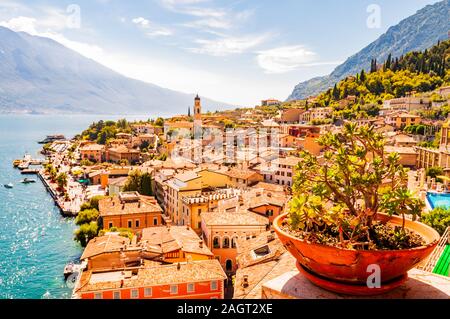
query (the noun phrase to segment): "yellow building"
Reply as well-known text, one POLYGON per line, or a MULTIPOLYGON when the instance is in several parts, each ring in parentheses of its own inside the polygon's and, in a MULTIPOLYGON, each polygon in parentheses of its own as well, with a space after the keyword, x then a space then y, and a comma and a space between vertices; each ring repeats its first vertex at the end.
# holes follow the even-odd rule
POLYGON ((203 170, 198 172, 190 171, 180 174, 175 175, 174 177, 167 182, 167 187, 165 197, 165 201, 166 213, 175 224, 180 225, 184 225, 185 222, 182 213, 182 201, 183 197, 188 196, 201 194, 206 189, 226 187, 228 182, 228 176, 221 173, 208 170, 203 170))
POLYGON ((194 230, 197 234, 201 234, 201 217, 202 213, 209 212, 217 208, 219 201, 233 198, 237 198, 241 192, 236 189, 230 188, 228 189, 222 189, 210 192, 203 192, 199 194, 188 196, 184 196, 182 200, 182 217, 185 225, 190 225, 194 230))
POLYGON ((450 177, 450 122, 446 122, 442 127, 440 145, 439 149, 433 149, 421 147, 415 147, 416 152, 418 153, 417 158, 417 168, 423 168, 427 169, 431 167, 440 167, 444 169, 446 175, 450 177))

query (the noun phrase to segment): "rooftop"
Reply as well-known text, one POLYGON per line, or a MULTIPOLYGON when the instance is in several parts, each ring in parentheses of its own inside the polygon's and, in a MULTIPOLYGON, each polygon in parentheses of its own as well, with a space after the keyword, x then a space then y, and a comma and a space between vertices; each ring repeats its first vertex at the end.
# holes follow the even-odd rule
POLYGON ((153 227, 144 229, 142 233, 142 237, 140 241, 141 246, 145 247, 150 250, 162 253, 166 253, 180 249, 185 252, 194 253, 203 255, 214 256, 206 245, 200 244, 201 240, 192 228, 184 226, 171 226, 169 227, 163 226, 161 227, 153 227))
POLYGON ((110 233, 103 236, 96 237, 89 242, 80 258, 81 260, 95 256, 103 253, 110 252, 119 251, 126 248, 130 243, 129 238, 123 237, 115 233, 110 233))
POLYGON ((100 217, 109 216, 129 214, 146 213, 161 213, 162 209, 161 208, 154 197, 144 196, 137 193, 120 193, 120 196, 115 196, 108 198, 103 199, 99 201, 99 207, 100 217))
POLYGON ((105 147, 104 145, 96 144, 86 144, 80 148, 80 151, 103 151, 105 147))
POLYGON ((217 225, 240 226, 262 226, 270 224, 268 218, 267 218, 255 213, 242 210, 238 212, 214 212, 202 213, 201 217, 204 222, 209 226, 217 225))
POLYGON ((147 287, 174 284, 197 282, 216 280, 225 280, 227 277, 222 268, 218 260, 213 259, 211 260, 193 261, 176 264, 151 266, 121 271, 111 271, 102 273, 89 271, 82 274, 79 292, 97 291, 115 289, 147 287))

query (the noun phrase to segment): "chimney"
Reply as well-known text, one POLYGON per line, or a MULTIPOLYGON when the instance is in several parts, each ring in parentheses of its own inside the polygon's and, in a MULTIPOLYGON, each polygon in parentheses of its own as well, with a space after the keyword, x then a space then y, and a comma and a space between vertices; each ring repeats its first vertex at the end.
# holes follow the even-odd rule
POLYGON ((242 286, 243 288, 247 288, 249 286, 248 279, 248 275, 244 275, 243 278, 242 286))

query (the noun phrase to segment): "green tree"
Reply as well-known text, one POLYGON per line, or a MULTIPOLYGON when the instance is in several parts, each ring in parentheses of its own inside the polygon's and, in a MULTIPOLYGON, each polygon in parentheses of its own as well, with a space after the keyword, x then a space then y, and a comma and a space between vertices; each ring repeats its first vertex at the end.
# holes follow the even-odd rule
POLYGON ((437 207, 430 212, 422 215, 421 220, 424 223, 430 226, 436 230, 440 235, 443 235, 448 226, 449 228, 450 226, 450 209, 442 207, 437 207))
POLYGON ((97 209, 93 208, 92 209, 88 209, 80 211, 75 220, 76 225, 80 226, 84 224, 88 224, 94 221, 97 222, 99 216, 99 212, 97 209))
POLYGON ((443 168, 439 167, 431 167, 426 170, 426 176, 430 176, 432 178, 437 178, 437 176, 439 176, 444 175, 444 171, 443 168))
POLYGON ((164 126, 164 119, 160 117, 158 117, 155 121, 155 126, 162 127, 164 126))
POLYGON ((75 231, 75 240, 79 242, 82 247, 86 247, 89 241, 94 238, 98 235, 99 229, 97 222, 92 221, 88 224, 82 224, 79 229, 75 231))
MULTIPOLYGON (((369 249, 374 248, 376 244, 372 234, 377 234, 375 224, 377 212, 383 212, 390 215, 397 214, 403 216, 403 226, 399 231, 405 236, 405 215, 411 215, 414 219, 421 214, 424 203, 412 196, 407 187, 407 172, 399 163, 399 154, 393 153, 386 156, 384 152, 385 141, 382 134, 376 132, 373 126, 359 126, 355 123, 346 123, 341 132, 337 133, 328 132, 319 138, 318 142, 324 149, 324 155, 320 163, 317 157, 307 152, 302 152, 300 161, 296 168, 296 174, 293 187, 293 199, 290 204, 289 222, 292 230, 300 230, 304 232, 307 240, 314 237, 319 238, 326 233, 334 233, 340 246, 350 248, 358 247, 362 242, 369 249), (391 181, 389 185, 383 185, 386 179, 391 181)), ((409 243, 395 241, 391 244, 398 248, 403 245, 408 247, 409 243)))
POLYGON ((56 178, 56 181, 58 185, 58 187, 62 189, 66 187, 68 182, 68 178, 67 174, 63 172, 63 173, 58 174, 56 178))

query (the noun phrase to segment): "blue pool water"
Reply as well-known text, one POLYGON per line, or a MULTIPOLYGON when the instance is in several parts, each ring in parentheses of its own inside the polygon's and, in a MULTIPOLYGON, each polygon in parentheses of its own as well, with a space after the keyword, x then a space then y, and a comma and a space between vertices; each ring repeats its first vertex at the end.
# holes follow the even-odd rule
POLYGON ((73 239, 73 234, 75 227, 73 219, 63 218, 49 195, 40 181, 34 184, 24 185, 18 182, 25 177, 12 167, 12 161, 17 158, 22 158, 26 152, 37 158, 40 146, 36 142, 49 134, 62 133, 69 137, 73 136, 101 117, 83 116, 66 117, 62 116, 8 116, 0 115, 0 299, 11 298, 69 298, 72 290, 66 286, 63 277, 63 270, 66 263, 78 259, 82 252, 81 248, 73 239), (14 183, 14 189, 5 189, 2 184, 14 183))
POLYGON ((432 193, 427 193, 427 200, 430 205, 432 209, 439 207, 450 208, 450 194, 432 193))

